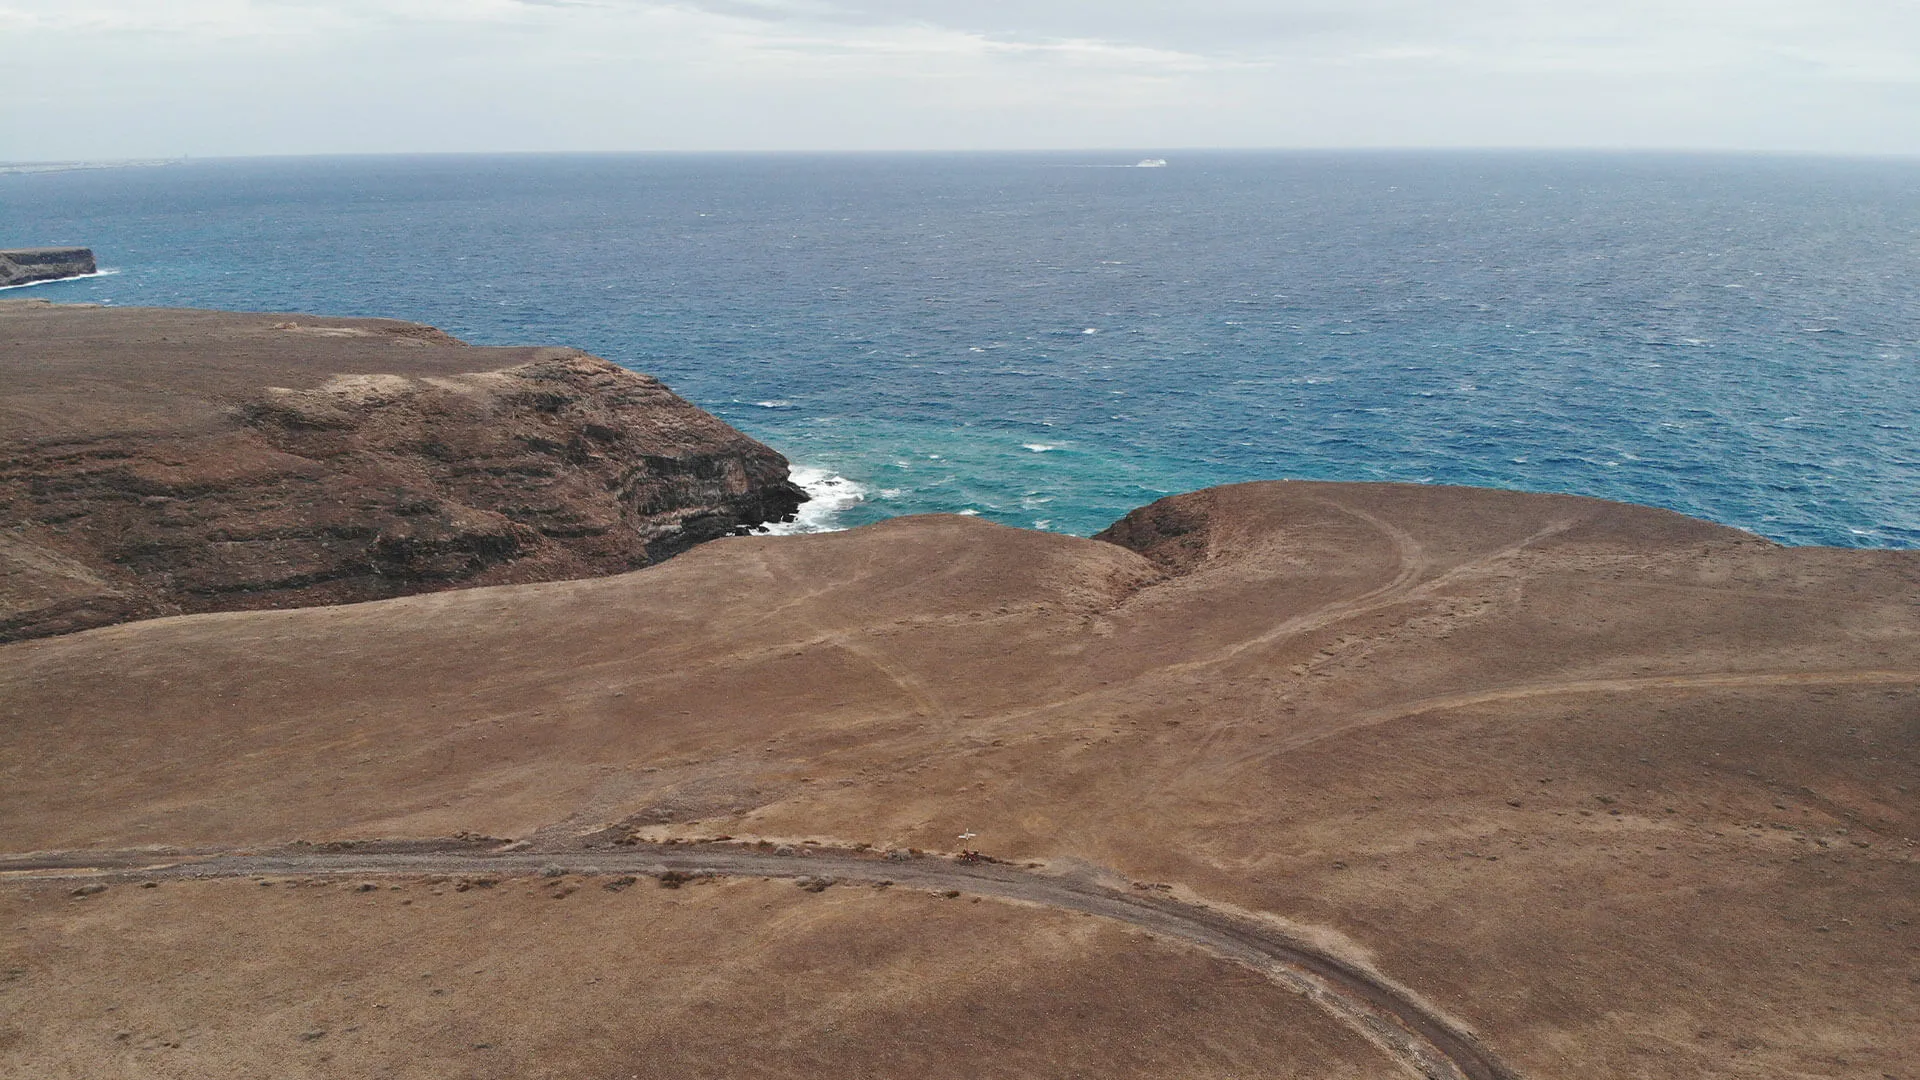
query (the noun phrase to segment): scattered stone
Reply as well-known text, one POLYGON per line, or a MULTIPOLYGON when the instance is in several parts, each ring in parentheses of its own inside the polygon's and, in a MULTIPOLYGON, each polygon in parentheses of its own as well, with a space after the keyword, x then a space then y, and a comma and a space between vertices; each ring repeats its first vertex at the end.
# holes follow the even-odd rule
POLYGON ((83 885, 73 890, 71 895, 76 898, 88 897, 104 893, 108 888, 107 884, 95 882, 83 885))

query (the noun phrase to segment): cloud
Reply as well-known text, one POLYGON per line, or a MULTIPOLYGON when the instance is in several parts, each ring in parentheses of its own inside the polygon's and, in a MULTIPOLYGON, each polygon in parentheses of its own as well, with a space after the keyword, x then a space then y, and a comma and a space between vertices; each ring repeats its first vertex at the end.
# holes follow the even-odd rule
POLYGON ((0 154, 10 157, 431 149, 847 148, 1088 145, 1638 145, 1920 152, 1920 3, 1848 0, 1290 0, 425 0, 0 0, 0 22, 23 93, 0 116, 0 154), (76 56, 94 73, 83 86, 70 78, 76 56))

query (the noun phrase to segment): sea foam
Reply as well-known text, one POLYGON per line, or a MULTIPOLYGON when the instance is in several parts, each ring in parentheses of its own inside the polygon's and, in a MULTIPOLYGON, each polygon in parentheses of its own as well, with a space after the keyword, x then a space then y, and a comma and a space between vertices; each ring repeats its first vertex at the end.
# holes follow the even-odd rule
POLYGON ((790 479, 808 493, 810 501, 801 505, 794 521, 771 524, 765 529, 768 535, 797 535, 840 531, 847 527, 838 520, 845 511, 865 501, 869 488, 847 478, 823 469, 796 466, 791 470, 790 479))
POLYGON ((0 286, 0 291, 5 291, 51 285, 96 278, 115 276, 122 272, 118 269, 104 269, 88 274, 75 275, 68 277, 27 282, 4 286, 0 286))

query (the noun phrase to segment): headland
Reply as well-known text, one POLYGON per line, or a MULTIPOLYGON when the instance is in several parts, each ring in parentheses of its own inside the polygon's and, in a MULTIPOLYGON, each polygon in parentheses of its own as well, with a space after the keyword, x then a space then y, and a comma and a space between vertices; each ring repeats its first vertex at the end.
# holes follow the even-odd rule
POLYGON ((0 302, 0 548, 0 641, 167 614, 353 602, 445 588, 607 574, 649 565, 699 542, 792 514, 806 495, 788 480, 787 460, 646 377, 570 348, 472 348, 432 328, 392 321, 0 302))
POLYGON ((98 269, 93 251, 83 247, 53 247, 0 250, 0 288, 85 276, 96 273, 98 269))

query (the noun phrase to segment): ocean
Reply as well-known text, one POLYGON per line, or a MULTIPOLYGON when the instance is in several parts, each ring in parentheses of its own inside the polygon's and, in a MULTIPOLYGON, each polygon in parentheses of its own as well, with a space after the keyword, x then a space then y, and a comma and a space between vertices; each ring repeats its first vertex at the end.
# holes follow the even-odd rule
POLYGON ((1166 167, 1137 168, 1143 154, 1074 152, 954 155, 648 155, 381 157, 197 161, 164 167, 0 176, 0 247, 76 244, 96 248, 103 276, 6 291, 0 297, 398 317, 432 324, 478 344, 570 344, 646 372, 786 454, 817 495, 799 528, 841 528, 905 513, 948 512, 1083 535, 1164 494, 1255 478, 1391 480, 1575 493, 1667 507, 1795 544, 1920 548, 1920 162, 1659 154, 1156 152, 1166 167))

